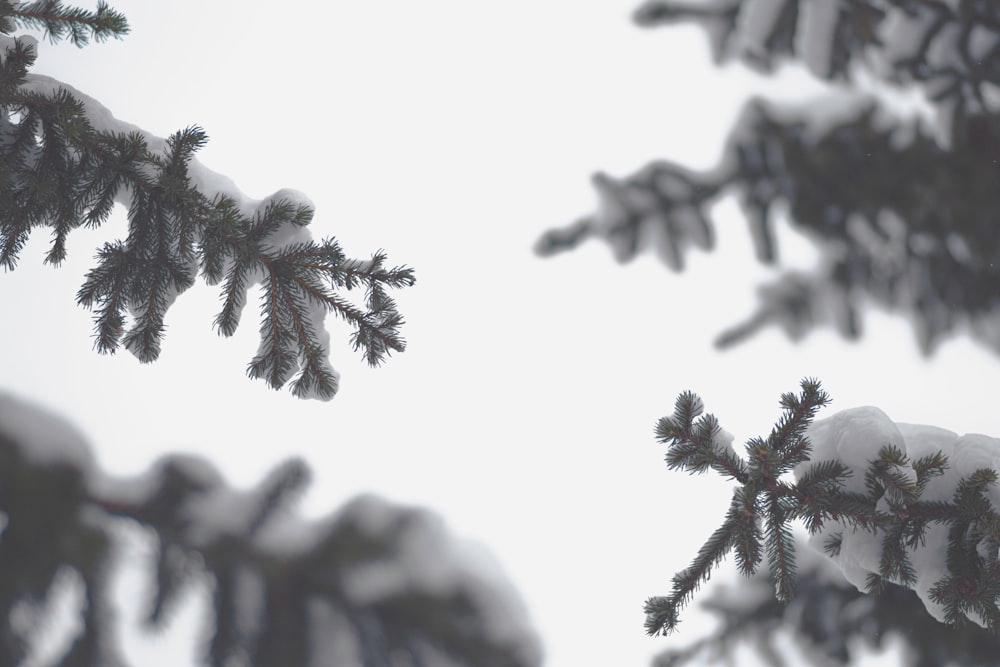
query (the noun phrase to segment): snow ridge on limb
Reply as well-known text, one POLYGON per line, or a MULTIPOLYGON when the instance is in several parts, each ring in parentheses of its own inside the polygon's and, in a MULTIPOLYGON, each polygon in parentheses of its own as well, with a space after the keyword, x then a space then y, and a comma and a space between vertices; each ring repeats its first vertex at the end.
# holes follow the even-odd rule
POLYGON ((814 423, 815 413, 830 400, 815 379, 802 380, 800 394, 782 395, 783 414, 767 438, 750 438, 741 459, 717 446, 718 422, 712 415, 701 416, 702 401, 691 392, 682 393, 673 416, 662 418, 656 428, 657 440, 668 445, 667 460, 669 467, 695 473, 713 469, 739 484, 721 527, 706 542, 689 568, 674 576, 671 595, 651 598, 646 602, 646 629, 649 634, 667 634, 677 628, 679 611, 731 550, 742 574, 754 575, 766 551, 775 597, 784 604, 795 595, 796 550, 790 527, 791 520, 801 519, 811 535, 810 544, 826 553, 858 590, 877 594, 893 583, 914 590, 933 618, 956 626, 971 621, 1000 634, 1000 490, 995 487, 1000 467, 1000 440, 980 435, 958 436, 940 428, 894 423, 877 408, 866 407, 843 411, 814 423))
MULTIPOLYGON (((296 397, 330 400, 339 388, 339 376, 330 363, 326 316, 332 312, 352 326, 351 344, 374 367, 406 346, 400 332, 404 321, 387 291, 413 285, 415 272, 404 266, 389 267, 381 249, 368 261, 348 258, 333 238, 314 240, 307 227, 313 218, 313 204, 302 194, 286 188, 261 201, 248 198, 227 178, 204 167, 193 156, 207 142, 206 132, 194 125, 163 139, 118 119, 98 101, 50 77, 28 73, 37 47, 34 38, 0 36, 0 267, 13 271, 29 234, 37 227, 51 227, 53 241, 44 261, 58 266, 66 257, 65 239, 75 228, 101 226, 118 202, 129 211, 127 237, 103 246, 77 295, 77 302, 94 312, 94 347, 100 353, 113 353, 123 346, 145 364, 158 358, 164 333, 164 316, 177 297, 193 285, 199 273, 209 285, 222 284, 222 308, 214 323, 220 335, 232 336, 239 323, 250 287, 261 284, 260 345, 246 372, 277 390, 289 383, 296 397), (359 287, 367 292, 364 305, 355 305, 341 294, 359 287)), ((0 26, 54 22, 43 26, 53 40, 68 34, 74 43, 85 44, 84 26, 98 39, 128 30, 103 3, 95 15, 65 9, 50 0, 18 8, 0 1, 0 26)))

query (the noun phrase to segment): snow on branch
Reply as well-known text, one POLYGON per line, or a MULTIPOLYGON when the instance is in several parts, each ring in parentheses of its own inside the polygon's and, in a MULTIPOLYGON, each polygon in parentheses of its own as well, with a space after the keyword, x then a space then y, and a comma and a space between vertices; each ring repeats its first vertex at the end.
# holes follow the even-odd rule
POLYGON ((742 459, 719 450, 714 435, 720 431, 716 418, 702 414, 701 400, 690 391, 680 395, 673 416, 662 418, 657 427, 657 439, 668 446, 668 466, 697 474, 710 468, 739 483, 721 527, 708 539, 689 568, 674 576, 671 595, 651 598, 646 602, 647 633, 672 633, 679 621, 678 613, 729 552, 734 552, 741 573, 754 575, 766 551, 775 597, 784 604, 795 596, 796 548, 790 528, 791 520, 801 519, 811 535, 809 543, 838 566, 847 580, 861 591, 879 594, 891 583, 912 589, 935 620, 959 626, 970 620, 1000 634, 1000 489, 996 484, 1000 467, 1000 439, 974 434, 960 436, 936 427, 896 423, 875 407, 849 409, 814 423, 814 414, 830 400, 816 380, 803 380, 800 393, 782 395, 783 414, 768 437, 749 439, 742 459))
POLYGON ((819 2, 804 0, 701 0, 697 2, 670 0, 647 0, 633 13, 636 23, 647 28, 683 22, 697 24, 707 32, 714 57, 719 64, 736 59, 767 73, 785 62, 799 60, 819 79, 855 82, 864 68, 892 85, 918 85, 931 103, 940 109, 944 126, 959 122, 970 112, 981 113, 996 108, 1000 76, 996 55, 1000 54, 1000 8, 992 2, 956 2, 952 0, 862 0, 819 2))
POLYGON ((624 176, 595 175, 598 211, 541 235, 535 252, 545 256, 572 249, 590 238, 606 242, 620 262, 630 261, 651 246, 671 271, 682 270, 691 248, 712 249, 716 233, 712 206, 726 195, 738 195, 761 263, 779 264, 776 222, 784 219, 820 252, 817 267, 809 271, 785 271, 772 283, 761 285, 755 311, 715 339, 720 349, 738 343, 766 326, 778 326, 797 341, 817 325, 832 326, 850 340, 862 335, 861 308, 874 303, 910 318, 922 353, 929 354, 949 335, 966 330, 994 351, 1000 351, 1000 311, 995 296, 1000 288, 1000 269, 994 260, 1000 247, 993 223, 1000 206, 994 175, 1000 146, 1000 3, 939 0, 645 0, 633 16, 640 26, 694 23, 706 30, 718 63, 737 59, 768 74, 789 61, 802 62, 817 78, 838 84, 796 108, 752 99, 732 131, 725 152, 716 168, 700 173, 661 159, 624 176), (901 111, 898 94, 911 89, 920 111, 901 111))
MULTIPOLYGON (((13 609, 45 602, 60 571, 79 573, 84 588, 83 629, 59 664, 125 665, 117 649, 115 619, 107 601, 123 524, 140 526, 155 539, 154 557, 148 565, 148 628, 154 631, 169 626, 181 595, 191 586, 209 585, 212 595, 203 660, 214 667, 238 663, 258 666, 334 664, 350 667, 388 667, 402 663, 491 667, 537 667, 543 658, 540 643, 520 598, 492 556, 481 547, 453 537, 441 519, 427 510, 396 505, 374 496, 358 497, 324 518, 309 521, 292 511, 310 479, 308 466, 296 458, 277 467, 254 489, 233 489, 213 465, 200 456, 173 454, 160 459, 144 475, 128 478, 111 477, 97 467, 86 440, 72 426, 31 403, 0 393, 0 591, 0 617, 8 618, 13 609)), ((26 630, 4 622, 0 627, 0 665, 20 665, 33 649, 26 630)))
MULTIPOLYGON (((80 226, 98 227, 108 219, 116 203, 128 209, 127 236, 104 245, 77 296, 78 303, 94 312, 94 347, 100 353, 113 353, 123 346, 143 363, 157 359, 164 334, 164 316, 177 297, 195 283, 199 273, 209 285, 222 284, 222 309, 214 324, 221 335, 232 336, 240 320, 250 287, 261 285, 260 346, 246 373, 276 389, 290 383, 296 397, 330 400, 338 389, 339 376, 330 363, 326 316, 334 312, 353 329, 352 344, 373 367, 406 347, 400 330, 404 322, 387 290, 412 286, 415 272, 406 266, 388 267, 381 249, 368 261, 349 259, 332 237, 316 241, 308 230, 314 211, 312 203, 300 192, 284 189, 261 201, 249 198, 226 177, 207 169, 193 157, 208 139, 201 127, 189 127, 163 139, 118 119, 103 104, 57 79, 29 72, 37 46, 34 38, 0 35, 0 267, 13 271, 29 234, 38 227, 51 227, 53 241, 44 261, 58 266, 66 257, 66 237, 80 226), (364 305, 355 305, 341 294, 359 287, 367 291, 364 305)), ((115 24, 103 3, 94 17, 67 10, 52 17, 59 4, 50 0, 14 10, 0 2, 0 16, 32 25, 42 20, 51 39, 61 38, 60 25, 76 43, 79 30, 89 26, 98 40, 115 24)))
POLYGON ((726 348, 769 326, 777 326, 797 341, 818 325, 833 326, 851 340, 862 335, 862 307, 876 303, 910 318, 921 351, 929 355, 941 341, 966 327, 978 341, 1000 352, 1000 313, 995 296, 1000 286, 1000 271, 993 259, 1000 250, 1000 240, 990 222, 1000 208, 1000 194, 992 178, 1000 150, 1000 115, 970 115, 959 146, 945 150, 919 121, 900 121, 868 94, 837 94, 794 109, 756 99, 747 102, 718 165, 700 174, 668 161, 656 161, 626 177, 595 176, 600 203, 597 212, 565 227, 547 231, 535 245, 543 257, 569 250, 592 238, 608 243, 618 261, 631 261, 651 244, 669 268, 680 272, 692 247, 710 251, 717 231, 712 207, 728 194, 739 196, 760 262, 781 266, 776 227, 782 216, 820 252, 816 268, 805 271, 785 269, 775 282, 759 286, 755 311, 717 337, 717 347, 726 348))

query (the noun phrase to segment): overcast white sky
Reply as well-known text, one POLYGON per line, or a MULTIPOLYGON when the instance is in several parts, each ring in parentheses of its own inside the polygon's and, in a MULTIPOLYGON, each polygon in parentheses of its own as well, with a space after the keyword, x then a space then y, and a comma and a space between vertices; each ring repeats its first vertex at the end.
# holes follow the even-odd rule
MULTIPOLYGON (((750 311, 754 285, 769 274, 754 263, 745 225, 730 200, 720 208, 719 251, 693 257, 687 273, 672 276, 651 255, 623 268, 597 243, 547 261, 531 255, 538 234, 594 210, 590 173, 599 169, 621 176, 660 156, 707 168, 713 163, 741 101, 753 90, 795 97, 812 89, 804 74, 767 82, 735 66, 722 72, 711 66, 703 35, 693 29, 639 31, 627 19, 637 0, 472 2, 453 0, 358 2, 127 1, 114 3, 132 22, 131 36, 82 49, 43 44, 36 71, 59 78, 104 102, 119 117, 161 135, 198 123, 211 137, 200 159, 257 198, 287 186, 304 191, 316 204, 315 236, 335 235, 355 257, 385 247, 391 261, 416 267, 418 285, 399 295, 410 349, 372 371, 348 348, 349 331, 331 319, 333 365, 342 373, 340 394, 330 403, 302 402, 244 378, 244 368, 257 347, 256 311, 248 307, 236 338, 221 340, 212 330, 218 291, 199 283, 171 309, 161 360, 143 367, 127 353, 102 358, 91 351, 90 316, 73 301, 98 245, 125 232, 124 216, 70 238, 70 260, 59 270, 42 265, 45 234, 28 243, 17 271, 0 276, 0 385, 62 412, 87 432, 105 469, 128 475, 143 470, 160 454, 181 449, 205 453, 237 485, 253 484, 284 457, 300 453, 314 466, 315 482, 303 505, 310 514, 326 513, 357 492, 368 491, 440 511, 456 532, 489 546, 520 590, 545 643, 549 665, 645 665, 655 651, 699 635, 695 613, 676 639, 648 639, 642 632, 642 602, 661 593, 721 520, 730 495, 725 483, 668 472, 651 429, 684 389, 696 390, 739 442, 768 431, 778 414, 777 397, 808 375, 821 378, 838 408, 875 403, 897 421, 930 423, 957 431, 1000 434, 991 385, 998 359, 963 342, 948 344, 930 361, 921 361, 907 323, 869 311, 864 343, 852 346, 823 330, 795 347, 774 331, 723 355, 711 349, 712 336, 750 311)), ((176 655, 133 642, 131 650, 149 667, 176 664, 176 655)), ((788 261, 809 265, 807 244, 787 245, 788 261)))

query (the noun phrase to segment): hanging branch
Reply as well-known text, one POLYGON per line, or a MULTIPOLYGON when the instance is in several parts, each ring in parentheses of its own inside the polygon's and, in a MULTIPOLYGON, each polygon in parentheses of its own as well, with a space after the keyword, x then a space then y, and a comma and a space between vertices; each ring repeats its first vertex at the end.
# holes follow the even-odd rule
MULTIPOLYGON (((307 228, 315 211, 302 194, 285 189, 261 202, 250 200, 225 179, 201 166, 193 157, 208 139, 201 127, 188 127, 164 140, 115 119, 100 103, 57 81, 27 72, 36 59, 34 39, 0 36, 0 267, 12 271, 31 232, 40 226, 52 229, 52 243, 44 261, 57 266, 66 259, 66 237, 79 226, 98 227, 108 220, 116 202, 127 208, 128 232, 125 238, 104 244, 76 297, 79 304, 94 312, 94 348, 101 353, 113 353, 123 346, 145 364, 159 358, 166 312, 178 296, 195 284, 199 272, 209 285, 223 283, 222 308, 214 323, 220 335, 231 336, 236 330, 250 287, 261 284, 261 345, 246 372, 276 389, 290 383, 296 397, 330 400, 339 387, 339 376, 330 363, 326 316, 335 313, 352 328, 351 345, 374 367, 406 347, 400 331, 404 321, 387 291, 414 285, 414 271, 406 266, 388 267, 382 250, 367 261, 348 258, 334 239, 313 240, 307 228), (342 293, 360 287, 367 291, 363 307, 346 299, 342 293)), ((128 32, 124 18, 101 3, 96 12, 65 8, 56 0, 14 6, 0 1, 0 30, 9 33, 16 24, 44 29, 51 39, 69 38, 77 46, 128 32)))

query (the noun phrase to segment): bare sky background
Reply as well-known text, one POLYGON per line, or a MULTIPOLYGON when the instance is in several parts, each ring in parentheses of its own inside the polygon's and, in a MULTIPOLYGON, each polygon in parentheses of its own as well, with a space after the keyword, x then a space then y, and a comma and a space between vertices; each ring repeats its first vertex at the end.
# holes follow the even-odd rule
MULTIPOLYGON (((755 263, 745 223, 731 199, 720 205, 719 250, 694 254, 686 273, 673 276, 649 254, 623 268, 597 243, 546 261, 532 256, 531 245, 543 230, 591 212, 597 203, 588 180, 595 169, 622 176, 659 157, 702 167, 713 165, 741 102, 753 91, 797 99, 822 89, 801 72, 763 80, 739 67, 713 68, 702 34, 693 29, 641 31, 627 19, 635 0, 474 3, 453 0, 360 2, 143 2, 116 2, 133 27, 127 39, 78 49, 41 43, 36 72, 57 77, 105 103, 118 117, 162 136, 196 123, 211 136, 199 159, 257 198, 287 186, 304 191, 315 203, 314 236, 336 236, 350 256, 366 257, 378 247, 417 270, 417 285, 398 295, 410 349, 372 371, 348 348, 349 329, 330 318, 333 364, 342 373, 340 394, 330 403, 304 402, 245 378, 244 369, 257 347, 257 313, 251 300, 235 339, 221 340, 212 330, 218 290, 199 283, 174 304, 160 361, 144 367, 126 353, 101 358, 91 350, 90 315, 73 302, 97 246, 125 232, 122 213, 101 229, 71 235, 68 261, 60 270, 42 265, 46 236, 33 236, 16 271, 0 276, 0 386, 64 413, 88 434, 104 468, 119 474, 137 474, 164 452, 201 451, 237 485, 252 485, 284 457, 299 454, 311 462, 316 478, 303 508, 318 516, 363 490, 438 510, 456 532, 490 547, 520 591, 545 642, 549 665, 645 665, 656 650, 692 639, 705 627, 693 611, 675 639, 648 639, 642 633, 642 602, 661 593, 721 520, 730 496, 724 482, 667 472, 652 427, 685 388, 697 391, 739 442, 768 431, 778 414, 778 397, 808 375, 822 379, 837 408, 876 404, 898 421, 934 424, 960 432, 1000 433, 992 389, 999 360, 963 341, 946 344, 932 360, 921 360, 907 323, 868 310, 863 343, 851 345, 822 330, 795 347, 774 330, 722 355, 710 347, 714 334, 751 312, 754 285, 772 274, 755 263)), ((190 651, 194 608, 159 642, 130 635, 128 654, 147 667, 176 665, 177 651, 190 651)), ((783 233, 783 257, 792 265, 809 266, 809 244, 783 233)))

